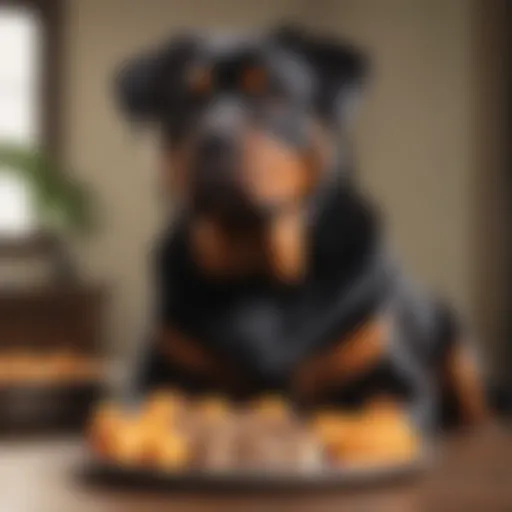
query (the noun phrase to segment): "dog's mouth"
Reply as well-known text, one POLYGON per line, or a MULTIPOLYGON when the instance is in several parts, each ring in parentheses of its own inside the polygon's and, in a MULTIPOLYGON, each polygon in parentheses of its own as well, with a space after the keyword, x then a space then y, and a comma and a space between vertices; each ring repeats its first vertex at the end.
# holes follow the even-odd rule
POLYGON ((284 212, 299 207, 308 195, 311 181, 307 167, 307 163, 300 154, 267 136, 258 135, 243 141, 239 144, 215 153, 198 153, 190 171, 190 196, 192 210, 197 214, 216 218, 219 222, 236 226, 254 226, 266 223, 284 212))
POLYGON ((217 181, 213 180, 206 183, 197 184, 191 190, 190 213, 197 218, 207 218, 214 222, 220 227, 229 232, 258 231, 271 224, 274 220, 287 213, 300 207, 295 198, 284 197, 280 198, 270 197, 268 199, 256 198, 240 180, 234 178, 224 181, 217 181))
POLYGON ((192 200, 191 211, 194 216, 202 218, 207 218, 229 231, 236 231, 245 230, 258 227, 265 222, 266 216, 253 204, 242 190, 233 183, 229 183, 215 188, 216 189, 197 187, 192 194, 192 200))
POLYGON ((193 170, 190 191, 190 209, 193 216, 212 219, 217 224, 229 231, 239 231, 259 228, 269 222, 279 209, 279 205, 272 201, 267 201, 263 198, 256 198, 247 181, 248 170, 244 167, 242 159, 232 159, 222 158, 205 162, 200 160, 193 170))
POLYGON ((239 178, 239 163, 233 154, 198 157, 191 170, 190 189, 190 205, 191 213, 197 217, 208 218, 225 227, 231 228, 249 226, 255 222, 258 216, 256 207, 252 203, 239 178))

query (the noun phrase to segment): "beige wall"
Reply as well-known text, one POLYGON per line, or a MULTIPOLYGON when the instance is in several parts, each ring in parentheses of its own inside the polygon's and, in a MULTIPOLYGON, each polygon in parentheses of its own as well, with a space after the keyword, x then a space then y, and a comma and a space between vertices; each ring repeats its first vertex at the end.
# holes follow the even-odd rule
POLYGON ((474 311, 477 287, 474 277, 477 262, 474 249, 476 237, 473 223, 476 176, 478 171, 474 158, 476 103, 475 61, 472 57, 473 0, 261 0, 257 2, 234 0, 144 0, 70 0, 68 14, 66 59, 68 80, 66 91, 67 157, 97 190, 105 207, 105 227, 100 236, 80 253, 87 274, 108 280, 114 287, 111 334, 119 342, 131 342, 138 336, 147 312, 146 251, 157 221, 154 174, 150 173, 148 162, 114 111, 109 93, 111 73, 118 59, 174 28, 186 25, 261 25, 292 14, 308 24, 342 34, 359 43, 369 51, 375 64, 374 80, 365 104, 357 139, 358 161, 364 183, 385 207, 391 234, 406 265, 423 282, 454 300, 467 315, 474 311))
POLYGON ((509 307, 510 295, 510 260, 512 244, 512 234, 510 228, 510 182, 509 178, 510 132, 509 92, 510 81, 507 75, 510 71, 509 44, 510 0, 478 0, 476 7, 476 16, 479 21, 475 33, 475 41, 477 65, 477 128, 475 144, 475 160, 478 170, 476 178, 474 199, 475 203, 473 214, 475 238, 475 270, 474 274, 475 306, 478 316, 480 330, 489 342, 494 344, 495 367, 508 377, 510 355, 504 341, 509 339, 510 333, 509 307))

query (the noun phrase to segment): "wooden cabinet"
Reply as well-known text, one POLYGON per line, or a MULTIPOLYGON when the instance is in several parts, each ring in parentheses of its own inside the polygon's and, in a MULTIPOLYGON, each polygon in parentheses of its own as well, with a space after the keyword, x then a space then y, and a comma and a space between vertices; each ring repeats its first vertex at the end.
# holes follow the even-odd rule
POLYGON ((27 349, 31 350, 76 349, 88 354, 99 354, 102 348, 103 320, 105 293, 101 287, 43 287, 39 288, 0 290, 0 349, 27 349))
POLYGON ((36 374, 41 371, 50 354, 73 354, 102 367, 103 319, 106 297, 102 287, 84 286, 80 287, 48 287, 0 290, 0 363, 0 370, 6 374, 0 377, 0 431, 27 428, 31 431, 49 428, 74 428, 82 426, 89 413, 91 405, 102 389, 104 375, 101 370, 93 379, 82 379, 73 377, 64 379, 58 370, 46 378, 36 374), (28 378, 24 377, 26 369, 21 368, 21 379, 12 365, 13 353, 15 361, 20 353, 22 361, 28 359, 28 378), (17 378, 10 378, 12 372, 17 378))

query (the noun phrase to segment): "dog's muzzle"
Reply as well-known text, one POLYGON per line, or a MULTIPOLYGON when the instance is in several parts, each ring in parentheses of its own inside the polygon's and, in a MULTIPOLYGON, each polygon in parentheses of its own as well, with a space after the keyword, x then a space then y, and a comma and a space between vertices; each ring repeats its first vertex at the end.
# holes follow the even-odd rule
POLYGON ((199 121, 194 139, 194 150, 192 176, 192 207, 196 212, 232 221, 234 217, 243 218, 252 215, 250 202, 244 190, 242 177, 243 153, 243 137, 245 120, 241 106, 235 101, 226 98, 215 101, 208 109, 199 121))

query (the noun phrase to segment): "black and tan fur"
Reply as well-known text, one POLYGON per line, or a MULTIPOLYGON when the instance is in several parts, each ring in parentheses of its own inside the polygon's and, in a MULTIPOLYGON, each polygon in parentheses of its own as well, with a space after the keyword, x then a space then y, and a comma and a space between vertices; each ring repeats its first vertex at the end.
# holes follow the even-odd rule
POLYGON ((191 390, 223 390, 241 398, 270 390, 286 393, 303 404, 338 403, 355 408, 371 396, 384 393, 402 402, 424 429, 438 425, 447 409, 469 424, 486 420, 487 412, 476 364, 469 356, 469 347, 456 321, 445 306, 410 285, 386 248, 379 216, 355 182, 348 141, 354 107, 367 75, 367 60, 351 46, 284 28, 258 37, 223 38, 186 35, 129 62, 121 71, 118 84, 122 107, 133 118, 154 120, 160 129, 163 163, 174 199, 180 206, 178 215, 156 250, 156 282, 158 309, 153 339, 147 343, 137 381, 137 390, 164 384, 179 384, 191 390))

